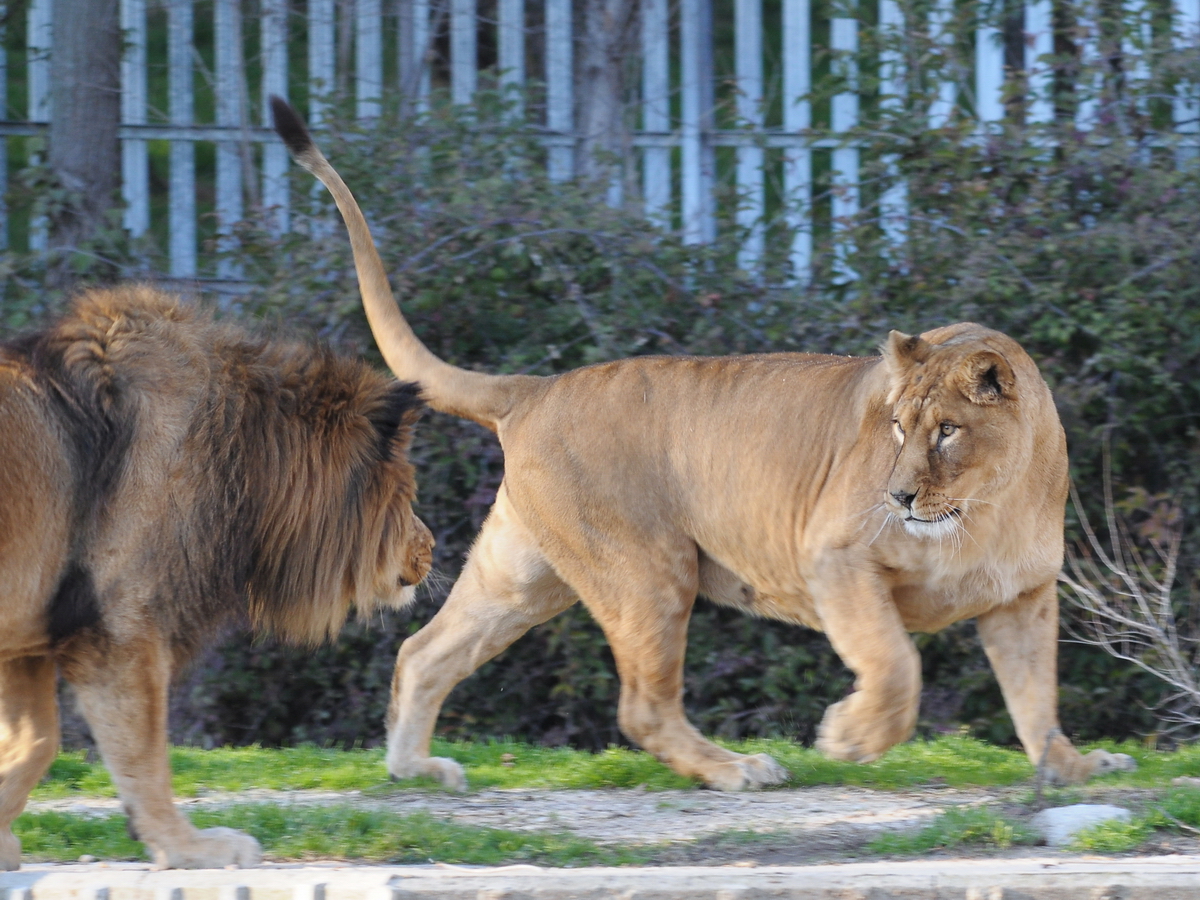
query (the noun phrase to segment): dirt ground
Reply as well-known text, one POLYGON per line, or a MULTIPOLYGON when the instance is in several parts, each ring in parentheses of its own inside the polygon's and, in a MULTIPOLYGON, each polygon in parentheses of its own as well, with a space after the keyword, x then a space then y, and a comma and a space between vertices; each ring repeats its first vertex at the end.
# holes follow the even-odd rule
MULTIPOLYGON (((236 794, 216 793, 179 801, 184 808, 254 802, 309 805, 348 803, 405 814, 423 812, 461 824, 521 831, 569 832, 605 844, 658 844, 655 863, 673 865, 792 865, 871 859, 865 845, 885 831, 920 828, 943 810, 958 806, 990 805, 1012 818, 1027 819, 1034 814, 1029 787, 966 789, 937 786, 899 791, 826 786, 736 794, 702 790, 650 791, 636 789, 586 790, 487 790, 458 795, 434 791, 393 789, 377 793, 252 790, 236 794)), ((1139 812, 1155 799, 1154 791, 1098 789, 1080 792, 1060 802, 1110 803, 1139 812)), ((953 858, 1061 857, 1071 854, 1046 847, 1017 846, 1007 851, 969 843, 944 853, 953 858)), ((115 798, 30 802, 29 811, 54 809, 81 814, 109 815, 120 810, 115 798)), ((1142 854, 1200 853, 1200 842, 1193 836, 1168 836, 1138 850, 1142 854)))

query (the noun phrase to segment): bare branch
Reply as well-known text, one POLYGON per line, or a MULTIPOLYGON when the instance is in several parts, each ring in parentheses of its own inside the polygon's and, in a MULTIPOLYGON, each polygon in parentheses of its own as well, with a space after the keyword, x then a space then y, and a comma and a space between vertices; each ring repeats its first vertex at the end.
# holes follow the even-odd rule
POLYGON ((1140 543, 1117 512, 1113 497, 1110 464, 1106 453, 1104 473, 1104 511, 1108 540, 1107 547, 1092 527, 1074 484, 1070 493, 1085 537, 1076 546, 1067 549, 1067 565, 1059 577, 1066 598, 1083 612, 1085 634, 1073 634, 1079 641, 1098 646, 1114 657, 1130 663, 1164 682, 1170 690, 1155 710, 1168 731, 1200 731, 1200 681, 1190 648, 1197 642, 1194 636, 1180 633, 1174 610, 1172 593, 1178 571, 1183 529, 1179 507, 1173 504, 1166 517, 1166 537, 1148 537, 1140 543))

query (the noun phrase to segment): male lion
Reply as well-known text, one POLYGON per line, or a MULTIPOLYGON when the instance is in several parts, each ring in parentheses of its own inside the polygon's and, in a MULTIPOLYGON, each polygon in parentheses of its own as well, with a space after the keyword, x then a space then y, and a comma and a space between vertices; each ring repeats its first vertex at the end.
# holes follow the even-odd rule
POLYGON ((869 762, 911 735, 917 718, 921 668, 909 631, 933 631, 974 616, 1026 753, 1054 780, 1074 782, 1133 760, 1099 750, 1082 757, 1058 730, 1056 703, 1057 577, 1062 561, 1067 458, 1064 435, 1049 391, 1029 357, 1008 337, 975 324, 952 325, 912 337, 892 331, 878 358, 783 353, 719 358, 645 357, 594 365, 552 377, 486 375, 453 367, 431 354, 412 332, 391 296, 385 271, 356 201, 288 106, 275 99, 276 127, 298 162, 329 187, 348 226, 367 316, 382 353, 396 376, 419 383, 430 407, 477 421, 497 433, 506 457, 504 482, 456 584, 439 614, 399 649, 388 716, 388 771, 397 778, 431 774, 453 789, 466 785, 458 763, 429 756, 430 736, 440 705, 451 688, 530 629, 582 599, 610 641, 621 681, 618 718, 624 733, 677 771, 720 789, 736 790, 783 782, 788 773, 767 755, 741 756, 706 741, 684 717, 682 673, 688 619, 698 592, 720 604, 822 630, 857 677, 855 692, 826 711, 817 746, 834 758, 869 762))
POLYGON ((129 816, 130 830, 146 843, 159 867, 214 867, 256 864, 261 854, 255 839, 225 827, 198 831, 173 806, 166 742, 167 689, 171 674, 225 622, 239 618, 293 640, 315 643, 337 631, 352 605, 360 611, 406 602, 431 565, 432 536, 411 509, 416 484, 406 451, 422 404, 415 384, 394 382, 362 364, 307 345, 259 339, 207 317, 148 286, 86 292, 56 326, 0 345, 0 680, 0 870, 19 866, 20 845, 10 826, 57 751, 56 668, 70 681, 129 816))

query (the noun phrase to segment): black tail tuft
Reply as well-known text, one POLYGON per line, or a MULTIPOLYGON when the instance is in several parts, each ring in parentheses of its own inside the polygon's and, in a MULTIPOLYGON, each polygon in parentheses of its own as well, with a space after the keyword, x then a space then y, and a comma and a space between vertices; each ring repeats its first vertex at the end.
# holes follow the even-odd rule
POLYGON ((271 95, 270 99, 274 128, 294 157, 300 157, 315 147, 312 139, 303 121, 295 110, 283 99, 276 95, 271 95))

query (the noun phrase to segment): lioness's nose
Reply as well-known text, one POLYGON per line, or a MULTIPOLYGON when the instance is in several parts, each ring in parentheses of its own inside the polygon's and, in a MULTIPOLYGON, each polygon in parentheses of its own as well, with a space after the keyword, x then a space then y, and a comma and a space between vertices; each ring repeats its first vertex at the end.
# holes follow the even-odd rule
POLYGON ((905 508, 910 508, 912 502, 915 498, 916 494, 902 489, 891 491, 891 496, 895 499, 898 504, 905 508))

